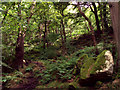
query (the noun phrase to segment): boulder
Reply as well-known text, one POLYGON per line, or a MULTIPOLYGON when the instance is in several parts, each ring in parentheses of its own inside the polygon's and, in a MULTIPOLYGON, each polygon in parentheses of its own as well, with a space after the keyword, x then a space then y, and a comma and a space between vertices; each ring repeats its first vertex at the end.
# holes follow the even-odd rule
POLYGON ((109 74, 112 74, 113 72, 113 68, 114 64, 113 57, 110 51, 108 50, 104 50, 102 53, 97 56, 97 59, 94 65, 93 70, 90 71, 93 72, 95 74, 96 73, 105 72, 109 74))
POLYGON ((83 60, 83 64, 80 69, 80 76, 79 83, 82 85, 92 85, 96 83, 98 81, 106 81, 112 79, 113 68, 114 64, 113 57, 110 51, 108 50, 104 50, 102 53, 97 56, 97 58, 92 57, 88 57, 87 60, 83 60))

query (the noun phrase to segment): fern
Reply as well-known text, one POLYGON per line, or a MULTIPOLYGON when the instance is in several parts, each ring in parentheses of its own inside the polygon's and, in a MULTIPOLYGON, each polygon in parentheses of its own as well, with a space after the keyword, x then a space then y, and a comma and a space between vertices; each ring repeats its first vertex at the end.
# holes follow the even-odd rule
POLYGON ((7 67, 7 68, 12 69, 10 66, 3 62, 1 62, 2 64, 2 66, 7 67))

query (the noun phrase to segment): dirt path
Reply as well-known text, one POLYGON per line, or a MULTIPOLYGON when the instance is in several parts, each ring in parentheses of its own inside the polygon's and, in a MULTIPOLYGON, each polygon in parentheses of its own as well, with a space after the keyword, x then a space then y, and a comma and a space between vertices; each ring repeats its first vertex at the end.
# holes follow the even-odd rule
MULTIPOLYGON (((38 82, 38 78, 35 78, 34 73, 33 75, 33 71, 29 72, 30 76, 26 77, 24 78, 26 79, 23 78, 23 83, 19 84, 17 87, 18 89, 23 90, 23 89, 26 90, 31 90, 35 89, 36 85, 37 87, 38 82), (25 80, 25 83, 24 81, 25 80)), ((42 73, 42 72, 45 68, 42 63, 38 62, 30 62, 36 64, 39 68, 40 66, 40 73, 42 73)))
POLYGON ((27 83, 18 84, 20 85, 16 88, 22 89, 29 90, 31 90, 35 88, 37 83, 38 83, 38 79, 36 77, 35 79, 32 73, 31 72, 31 76, 26 78, 27 79, 27 83))

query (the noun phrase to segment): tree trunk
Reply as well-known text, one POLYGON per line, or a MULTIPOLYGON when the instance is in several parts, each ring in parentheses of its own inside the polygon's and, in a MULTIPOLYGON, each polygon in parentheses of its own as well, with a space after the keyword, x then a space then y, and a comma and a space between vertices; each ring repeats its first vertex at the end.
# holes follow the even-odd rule
POLYGON ((116 70, 117 72, 119 67, 120 69, 120 2, 109 2, 110 10, 110 11, 112 22, 114 33, 115 38, 116 42, 116 45, 118 54, 118 58, 116 62, 116 66, 115 64, 116 68, 116 70))
POLYGON ((88 21, 89 27, 91 29, 93 42, 95 47, 96 47, 96 54, 98 55, 99 54, 98 50, 96 46, 97 44, 94 32, 91 22, 88 18, 81 10, 80 6, 79 5, 79 1, 77 5, 78 7, 78 9, 81 15, 88 21))
POLYGON ((106 19, 107 18, 106 15, 106 3, 102 4, 104 5, 103 9, 103 13, 104 19, 103 17, 104 26, 105 30, 108 30, 108 23, 106 19))
POLYGON ((100 12, 100 16, 101 20, 100 18, 101 26, 101 28, 103 40, 104 41, 103 46, 103 51, 105 46, 106 47, 105 41, 106 43, 106 41, 104 33, 104 24, 103 17, 103 13, 102 6, 103 4, 99 3, 101 2, 98 2, 99 6, 100 9, 101 7, 100 12))
POLYGON ((66 38, 65 27, 63 22, 63 18, 61 21, 63 33, 64 37, 64 41, 66 42, 66 38))
POLYGON ((57 35, 58 33, 58 27, 56 27, 55 32, 57 35))
POLYGON ((104 33, 104 27, 103 22, 104 24, 103 20, 103 16, 102 5, 100 2, 98 2, 99 6, 100 9, 101 7, 100 12, 100 16, 101 20, 100 18, 101 25, 102 29, 101 27, 102 33, 103 35, 104 33))
POLYGON ((46 35, 47 31, 47 27, 46 23, 47 25, 46 19, 44 25, 45 23, 45 31, 42 33, 44 33, 43 40, 43 44, 44 42, 43 47, 45 50, 46 46, 45 48, 46 44, 45 46, 46 43, 46 35))
POLYGON ((39 22, 38 27, 39 35, 40 43, 41 45, 42 33, 43 27, 39 22))
POLYGON ((62 51, 62 55, 65 55, 65 42, 63 37, 62 26, 61 27, 60 33, 61 37, 62 45, 61 49, 62 51))
MULTIPOLYGON (((15 50, 15 60, 13 65, 15 66, 12 66, 16 69, 19 69, 17 68, 22 67, 23 63, 24 53, 24 40, 23 35, 21 29, 21 25, 19 24, 18 32, 19 30, 18 34, 17 43, 15 50)), ((18 15, 20 18, 19 20, 21 21, 21 11, 20 4, 18 4, 18 15)))
POLYGON ((89 27, 91 29, 93 42, 94 42, 94 46, 98 45, 97 44, 94 32, 92 25, 90 21, 86 15, 82 12, 80 6, 79 5, 79 1, 78 4, 78 8, 81 15, 88 21, 89 27))
POLYGON ((65 27, 64 27, 63 19, 61 20, 61 25, 62 25, 62 33, 63 34, 62 37, 64 38, 62 39, 62 50, 64 51, 62 52, 64 56, 66 54, 66 33, 65 33, 65 27), (63 37, 64 36, 64 37, 63 37))
MULTIPOLYGON (((97 14, 97 10, 96 6, 94 2, 92 2, 93 8, 94 6, 94 11, 92 10, 95 16, 97 28, 97 34, 100 35, 101 33, 99 22, 98 15, 97 14)), ((92 8, 91 7, 91 9, 92 9, 92 8)))
MULTIPOLYGON (((18 69, 19 67, 23 67, 24 51, 24 42, 25 34, 28 28, 29 27, 25 28, 25 29, 24 33, 22 29, 21 31, 21 26, 19 23, 19 25, 18 32, 19 30, 18 35, 17 42, 15 50, 15 60, 13 64, 13 68, 18 69)), ((18 5, 18 16, 20 17, 19 21, 20 20, 21 23, 21 11, 20 5, 21 1, 18 5)), ((33 14, 33 13, 31 10, 31 14, 30 15, 27 19, 27 25, 29 25, 30 20, 33 14)), ((34 8, 35 4, 36 3, 33 3, 31 8, 32 11, 34 8)))
MULTIPOLYGON (((22 32, 21 34, 21 30, 18 35, 17 41, 17 45, 15 49, 16 55, 15 53, 15 58, 14 67, 15 69, 19 69, 18 68, 23 66, 24 52, 24 38, 22 32)), ((19 29, 20 29, 20 28, 19 27, 19 29)))
POLYGON ((72 29, 73 28, 69 27, 70 31, 70 36, 72 40, 72 29))

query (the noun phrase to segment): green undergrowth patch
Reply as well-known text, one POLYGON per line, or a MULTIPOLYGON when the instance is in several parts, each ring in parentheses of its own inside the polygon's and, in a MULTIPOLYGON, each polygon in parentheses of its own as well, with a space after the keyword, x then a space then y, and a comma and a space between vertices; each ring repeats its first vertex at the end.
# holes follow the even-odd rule
POLYGON ((60 88, 67 89, 69 87, 69 83, 67 82, 64 83, 56 80, 54 81, 53 81, 45 85, 40 85, 36 86, 35 90, 36 89, 47 88, 60 88))
POLYGON ((42 71, 44 72, 37 75, 37 76, 41 77, 40 82, 41 80, 42 84, 46 84, 50 82, 50 81, 57 80, 62 80, 60 81, 64 82, 72 78, 72 72, 74 67, 76 63, 76 58, 71 58, 73 59, 68 60, 70 59, 60 60, 54 60, 52 59, 44 61, 45 62, 44 66, 45 64, 46 70, 42 71))

